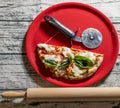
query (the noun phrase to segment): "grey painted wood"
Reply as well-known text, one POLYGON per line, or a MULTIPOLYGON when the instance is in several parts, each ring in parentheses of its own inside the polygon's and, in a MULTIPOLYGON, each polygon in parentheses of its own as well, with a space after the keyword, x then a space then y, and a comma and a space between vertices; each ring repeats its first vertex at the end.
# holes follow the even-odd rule
POLYGON ((52 103, 46 102, 40 102, 42 103, 38 102, 26 103, 24 100, 21 105, 21 103, 14 103, 12 102, 10 103, 6 101, 4 101, 4 102, 0 104, 0 107, 3 108, 1 107, 5 106, 5 108, 102 108, 100 107, 105 108, 119 108, 120 106, 118 102, 70 102, 72 103, 66 102, 60 102, 62 103, 56 102, 52 103))
MULTIPOLYGON (((38 76, 29 63, 29 62, 26 55, 25 48, 25 36, 29 26, 36 16, 48 7, 58 3, 67 2, 80 2, 88 4, 98 9, 106 15, 111 21, 115 27, 117 31, 119 37, 120 39, 120 0, 0 0, 0 92, 1 92, 12 89, 19 90, 25 90, 26 88, 33 87, 58 87, 54 85, 49 83, 38 76)), ((29 102, 29 103, 24 100, 23 102, 19 103, 14 103, 18 101, 14 100, 5 100, 1 98, 0 99, 1 103, 0 104, 0 108, 4 106, 6 108, 29 108, 50 107, 57 108, 61 107, 62 108, 66 107, 66 108, 70 107, 71 108, 75 107, 88 108, 118 108, 120 107, 120 103, 118 102, 59 102, 52 102, 54 103, 46 102, 29 102)), ((113 68, 108 76, 98 83, 91 86, 100 87, 115 87, 120 86, 120 54, 119 52, 118 58, 113 68)))

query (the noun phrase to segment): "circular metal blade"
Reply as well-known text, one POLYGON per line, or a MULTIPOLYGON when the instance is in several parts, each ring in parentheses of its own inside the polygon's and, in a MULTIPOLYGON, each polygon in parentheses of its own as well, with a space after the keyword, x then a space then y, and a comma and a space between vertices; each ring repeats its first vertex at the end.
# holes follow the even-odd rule
POLYGON ((84 45, 88 48, 93 49, 99 47, 102 42, 102 35, 97 29, 93 28, 89 28, 85 30, 84 30, 82 34, 82 38, 81 36, 82 40, 81 38, 83 45, 84 45))

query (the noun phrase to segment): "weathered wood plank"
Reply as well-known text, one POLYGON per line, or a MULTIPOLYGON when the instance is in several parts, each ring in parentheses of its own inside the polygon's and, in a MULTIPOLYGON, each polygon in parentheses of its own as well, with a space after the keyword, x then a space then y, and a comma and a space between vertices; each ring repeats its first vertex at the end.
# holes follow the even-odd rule
POLYGON ((17 100, 15 104, 14 99, 13 102, 9 103, 9 100, 7 100, 2 102, 1 101, 0 107, 2 108, 4 106, 6 108, 119 108, 120 104, 117 102, 53 102, 55 103, 51 102, 53 103, 49 102, 37 102, 39 101, 35 102, 29 103, 29 100, 28 102, 24 101, 23 101, 21 105, 21 103, 17 103, 17 100))
POLYGON ((31 64, 23 65, 19 65, 13 64, 11 65, 0 65, 0 89, 24 89, 30 87, 43 87, 47 86, 50 87, 55 86, 51 84, 39 77, 30 65, 31 64))
POLYGON ((2 54, 4 55, 0 55, 0 65, 20 65, 29 64, 29 62, 26 55, 16 54, 2 54))
POLYGON ((0 83, 1 84, 0 87, 1 91, 3 88, 4 90, 7 89, 5 90, 10 89, 25 89, 33 87, 37 88, 38 87, 55 87, 55 85, 51 84, 44 80, 39 77, 40 76, 34 75, 28 75, 30 74, 24 75, 14 75, 14 72, 13 74, 11 73, 7 73, 4 75, 5 76, 1 78, 0 83))
POLYGON ((7 21, 9 22, 5 21, 7 22, 1 22, 0 20, 0 53, 25 53, 25 48, 24 50, 25 46, 23 45, 25 45, 24 41, 26 33, 28 29, 30 22, 19 22, 15 21, 17 22, 13 22, 7 21))
POLYGON ((8 38, 6 37, 12 38, 21 39, 22 37, 22 40, 25 36, 25 32, 26 33, 28 29, 30 24, 32 23, 30 22, 23 22, 17 21, 13 22, 9 21, 0 21, 0 38, 8 38))
POLYGON ((42 3, 51 4, 53 4, 54 1, 54 4, 64 2, 80 2, 90 4, 94 4, 107 3, 113 3, 111 2, 115 3, 120 1, 118 0, 53 0, 55 1, 51 0, 44 0, 46 1, 42 0, 41 1, 42 3))
POLYGON ((37 15, 39 11, 40 13, 40 6, 41 2, 37 0, 30 0, 32 1, 26 0, 27 1, 22 0, 18 1, 19 0, 15 1, 14 0, 12 1, 2 1, 4 0, 0 1, 2 2, 0 6, 0 20, 18 20, 16 21, 21 20, 32 20, 36 15, 36 13, 37 15))
POLYGON ((14 108, 16 108, 17 105, 17 108, 119 108, 120 104, 117 102, 53 102, 55 103, 51 102, 53 103, 49 102, 33 102, 31 103, 24 101, 21 103, 23 104, 19 103, 16 102, 16 104, 13 99, 13 103, 12 101, 10 104, 8 100, 1 102, 0 107, 2 108, 4 106, 6 108, 11 108, 9 107, 14 108))
MULTIPOLYGON (((65 2, 65 0, 54 0, 56 1, 50 0, 43 0, 39 1, 35 0, 31 0, 30 2, 26 1, 22 1, 24 0, 17 2, 12 1, 10 2, 6 1, 8 2, 2 1, 2 2, 0 6, 0 21, 4 21, 8 20, 13 21, 30 21, 34 19, 37 15, 45 9, 48 8, 48 7, 53 5, 54 2, 54 4, 58 3, 65 2)), ((80 0, 76 0, 76 2, 81 2, 89 4, 100 10, 104 13, 109 17, 115 18, 116 17, 120 17, 119 10, 120 5, 119 3, 120 1, 115 0, 117 1, 116 2, 112 0, 111 1, 109 0, 103 2, 103 0, 96 0, 98 1, 90 0, 85 0, 87 1, 80 0)), ((69 2, 69 0, 66 0, 66 2, 69 2)), ((73 1, 74 3, 74 0, 70 0, 73 1)))
POLYGON ((24 39, 20 39, 12 38, 0 38, 0 47, 13 46, 22 46, 24 39))
MULTIPOLYGON (((119 1, 120 2, 119 0, 118 1, 112 0, 111 1, 109 0, 106 1, 104 0, 104 3, 103 0, 96 0, 98 1, 90 0, 85 0, 87 1, 80 0, 82 1, 78 0, 79 2, 86 3, 98 9, 106 15, 106 16, 114 18, 112 17, 120 17, 119 9, 120 5, 119 1)), ((51 1, 53 0, 42 0, 42 4, 43 3, 41 7, 43 8, 41 9, 45 9, 50 6, 51 6, 53 2, 51 1)), ((56 0, 56 3, 60 3, 65 1, 63 0, 58 0, 60 1, 56 0)), ((73 1, 74 3, 74 0, 70 0, 73 1)), ((69 3, 69 0, 68 1, 69 3)))

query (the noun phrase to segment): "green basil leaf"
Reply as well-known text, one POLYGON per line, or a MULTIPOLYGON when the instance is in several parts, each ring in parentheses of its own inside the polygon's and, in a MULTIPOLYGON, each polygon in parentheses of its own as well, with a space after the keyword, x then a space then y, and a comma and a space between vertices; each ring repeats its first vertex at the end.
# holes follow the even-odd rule
POLYGON ((72 61, 72 57, 70 56, 69 56, 65 58, 61 63, 59 67, 60 69, 64 69, 67 68, 72 61))
POLYGON ((55 60, 47 59, 45 60, 43 60, 43 62, 45 65, 46 66, 49 68, 51 67, 54 68, 58 65, 57 64, 55 60))
POLYGON ((75 56, 74 61, 76 66, 78 66, 80 68, 89 68, 93 66, 93 64, 92 59, 91 61, 88 57, 82 56, 75 56))

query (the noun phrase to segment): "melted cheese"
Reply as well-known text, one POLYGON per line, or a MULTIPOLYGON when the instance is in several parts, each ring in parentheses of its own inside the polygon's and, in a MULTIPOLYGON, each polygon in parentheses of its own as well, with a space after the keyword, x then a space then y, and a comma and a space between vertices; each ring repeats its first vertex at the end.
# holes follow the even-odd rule
POLYGON ((58 56, 54 55, 47 55, 49 54, 45 55, 45 59, 47 60, 48 59, 55 60, 56 62, 60 62, 61 61, 61 57, 57 55, 58 56))
POLYGON ((78 76, 83 73, 82 70, 80 70, 74 63, 72 70, 72 71, 74 74, 74 76, 78 76))
POLYGON ((81 53, 78 55, 83 56, 87 57, 93 61, 95 61, 96 57, 95 57, 94 53, 90 52, 85 52, 81 53))
POLYGON ((64 57, 68 57, 69 54, 72 58, 74 58, 74 54, 72 52, 70 48, 64 47, 62 53, 64 56, 64 57))
POLYGON ((55 49, 55 48, 49 45, 45 44, 38 44, 38 47, 41 48, 45 48, 46 51, 51 52, 49 51, 54 51, 55 49))

